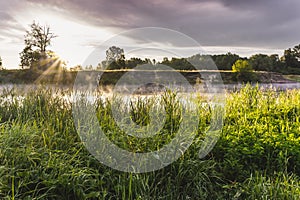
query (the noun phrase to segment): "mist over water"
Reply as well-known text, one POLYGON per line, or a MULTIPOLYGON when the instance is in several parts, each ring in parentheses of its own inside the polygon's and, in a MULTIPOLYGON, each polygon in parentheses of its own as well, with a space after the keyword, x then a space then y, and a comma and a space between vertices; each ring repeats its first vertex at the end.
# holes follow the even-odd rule
MULTIPOLYGON (((294 83, 259 83, 258 86, 262 89, 267 89, 272 88, 278 91, 283 91, 293 89, 300 89, 300 83, 296 82, 294 83)), ((3 92, 5 90, 10 90, 14 89, 21 92, 25 92, 30 90, 31 89, 39 88, 40 86, 41 85, 31 84, 3 84, 1 85, 0 86, 0 92, 3 92)), ((180 86, 176 87, 177 88, 178 88, 177 92, 184 93, 194 92, 203 93, 208 93, 205 84, 197 84, 193 86, 193 91, 187 90, 187 89, 180 86)), ((229 92, 239 90, 247 84, 234 83, 232 84, 223 84, 224 89, 229 92)), ((113 87, 111 86, 101 86, 103 87, 99 87, 99 91, 104 94, 102 95, 109 96, 111 95, 113 87)), ((67 90, 72 88, 65 86, 47 85, 43 85, 43 87, 50 89, 58 89, 67 90)), ((146 90, 140 94, 138 92, 134 95, 141 96, 147 96, 152 94, 150 93, 157 93, 160 91, 156 91, 152 92, 146 88, 146 90)), ((130 87, 134 87, 135 86, 125 85, 124 84, 122 92, 119 94, 126 94, 126 91, 128 91, 130 87)), ((218 88, 218 84, 214 84, 215 87, 218 88)), ((256 86, 257 84, 253 83, 252 86, 256 86)))

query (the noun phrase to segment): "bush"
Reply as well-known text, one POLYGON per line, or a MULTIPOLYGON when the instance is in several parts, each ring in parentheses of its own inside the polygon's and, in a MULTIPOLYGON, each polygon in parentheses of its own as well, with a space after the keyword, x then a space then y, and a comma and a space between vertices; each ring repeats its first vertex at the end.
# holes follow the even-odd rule
POLYGON ((252 72, 253 70, 252 66, 251 65, 247 60, 242 60, 240 59, 238 60, 233 64, 232 69, 234 72, 252 72))

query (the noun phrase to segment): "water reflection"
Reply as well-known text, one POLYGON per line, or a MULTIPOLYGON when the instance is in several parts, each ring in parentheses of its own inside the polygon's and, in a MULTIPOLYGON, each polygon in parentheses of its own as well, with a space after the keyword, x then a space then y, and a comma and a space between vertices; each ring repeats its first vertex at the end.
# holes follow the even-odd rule
MULTIPOLYGON (((135 86, 125 85, 123 90, 118 90, 118 94, 114 91, 112 86, 102 87, 95 91, 99 94, 101 94, 101 98, 104 100, 107 98, 111 98, 115 95, 123 96, 126 100, 127 96, 145 98, 151 96, 160 95, 169 87, 163 87, 159 85, 154 87, 155 88, 148 87, 149 85, 138 87, 138 89, 135 93, 131 94, 127 93, 127 91, 130 91, 130 87, 137 87, 135 86)), ((193 94, 194 93, 209 97, 218 93, 223 92, 223 88, 227 92, 239 91, 246 84, 223 84, 219 85, 215 84, 213 88, 209 90, 207 89, 207 85, 203 84, 197 84, 192 87, 186 88, 179 85, 175 87, 173 85, 172 89, 177 88, 176 93, 183 95, 193 94)), ((3 93, 8 93, 13 90, 15 95, 19 95, 21 96, 30 91, 37 89, 41 87, 40 85, 30 84, 20 84, 16 85, 12 84, 5 84, 0 86, 0 93, 3 97, 3 93)), ((283 91, 293 89, 300 89, 300 82, 293 83, 264 83, 258 84, 258 87, 263 90, 270 89, 274 89, 277 91, 283 91)), ((43 85, 42 87, 48 90, 58 90, 67 91, 64 98, 68 98, 72 96, 71 91, 72 91, 72 87, 52 85, 43 85)), ((90 101, 95 101, 95 95, 91 93, 89 96, 90 101)), ((257 84, 252 84, 252 86, 256 86, 257 84)), ((86 92, 85 90, 80 92, 86 92)))

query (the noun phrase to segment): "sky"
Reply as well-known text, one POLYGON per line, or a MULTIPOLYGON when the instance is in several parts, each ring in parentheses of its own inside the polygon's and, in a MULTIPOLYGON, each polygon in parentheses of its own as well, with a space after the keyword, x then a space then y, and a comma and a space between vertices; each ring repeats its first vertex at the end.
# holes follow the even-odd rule
MULTIPOLYGON (((229 52, 236 53, 242 56, 249 56, 256 53, 275 54, 282 55, 283 51, 300 43, 300 0, 294 0, 174 0, 170 1, 164 0, 153 0, 149 1, 135 0, 45 0, 0 0, 0 54, 5 68, 19 68, 19 54, 24 47, 24 36, 30 24, 34 21, 42 25, 48 25, 58 37, 53 39, 52 44, 49 49, 55 51, 62 59, 66 60, 69 67, 84 63, 88 56, 102 43, 119 34, 136 28, 151 27, 158 27, 173 30, 186 35, 198 42, 206 53, 217 54, 229 52)), ((153 34, 151 41, 161 42, 158 46, 163 49, 165 44, 175 48, 182 48, 176 43, 161 41, 168 40, 168 35, 160 34, 153 34)), ((130 44, 141 44, 141 38, 128 34, 130 44)))

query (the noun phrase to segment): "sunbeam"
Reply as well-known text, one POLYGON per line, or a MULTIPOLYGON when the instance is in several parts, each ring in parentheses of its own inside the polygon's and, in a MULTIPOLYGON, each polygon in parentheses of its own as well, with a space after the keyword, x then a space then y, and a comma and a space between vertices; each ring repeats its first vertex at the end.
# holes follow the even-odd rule
POLYGON ((45 82, 46 81, 53 83, 60 83, 63 79, 63 73, 65 69, 65 61, 60 58, 59 56, 55 55, 52 56, 54 57, 50 57, 45 59, 40 60, 38 66, 43 69, 43 68, 47 68, 46 69, 35 81, 36 84, 45 82))

